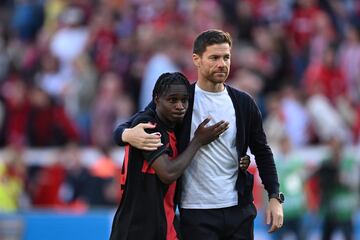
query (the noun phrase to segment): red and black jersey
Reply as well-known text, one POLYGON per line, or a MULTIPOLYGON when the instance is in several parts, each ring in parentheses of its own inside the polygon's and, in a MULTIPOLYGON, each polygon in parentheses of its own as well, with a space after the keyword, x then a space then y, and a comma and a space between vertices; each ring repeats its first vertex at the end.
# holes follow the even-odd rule
POLYGON ((144 123, 151 122, 156 124, 156 129, 149 129, 149 133, 156 132, 160 132, 163 145, 154 151, 143 151, 128 145, 125 148, 125 156, 122 169, 122 175, 123 193, 121 201, 114 218, 110 239, 115 240, 174 240, 179 238, 174 226, 175 216, 175 208, 174 199, 176 187, 176 182, 169 185, 165 184, 159 179, 151 165, 161 154, 168 154, 171 160, 177 157, 176 140, 174 132, 158 119, 154 113, 150 110, 139 115, 133 123, 133 127, 139 123, 144 123))

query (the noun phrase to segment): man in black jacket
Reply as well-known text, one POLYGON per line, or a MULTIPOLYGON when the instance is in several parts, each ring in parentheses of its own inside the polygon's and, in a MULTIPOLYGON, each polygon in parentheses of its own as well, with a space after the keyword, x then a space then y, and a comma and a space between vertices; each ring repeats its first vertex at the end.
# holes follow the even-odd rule
MULTIPOLYGON (((246 171, 239 169, 242 156, 246 154, 248 148, 254 154, 259 173, 269 197, 269 202, 266 212, 266 222, 271 225, 269 232, 273 232, 283 225, 283 212, 282 207, 283 197, 279 190, 278 178, 272 152, 268 144, 263 130, 261 116, 257 105, 249 95, 225 84, 230 70, 231 49, 232 43, 230 35, 220 30, 208 30, 200 34, 195 40, 193 50, 193 61, 198 73, 198 81, 191 86, 189 106, 182 125, 176 130, 179 152, 183 151, 193 136, 196 127, 204 117, 211 116, 214 122, 225 119, 229 124, 229 129, 216 140, 206 146, 201 147, 181 178, 181 193, 179 198, 181 230, 184 239, 215 239, 253 239, 254 225, 254 219, 257 213, 254 205, 252 192, 253 184, 253 175, 246 171)), ((144 149, 156 148, 161 144, 156 137, 144 134, 143 128, 151 127, 151 125, 139 125, 131 128, 130 121, 119 126, 114 132, 115 141, 121 145, 126 142, 144 149)), ((148 108, 154 108, 153 104, 149 104, 148 108)))

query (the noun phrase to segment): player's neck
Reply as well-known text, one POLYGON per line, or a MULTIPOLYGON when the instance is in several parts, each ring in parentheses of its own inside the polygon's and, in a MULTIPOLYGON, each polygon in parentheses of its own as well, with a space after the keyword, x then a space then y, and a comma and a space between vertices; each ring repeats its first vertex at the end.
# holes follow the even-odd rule
POLYGON ((157 111, 156 113, 156 117, 160 123, 161 123, 162 127, 166 128, 166 130, 173 130, 175 127, 176 125, 177 124, 169 121, 160 114, 157 111))

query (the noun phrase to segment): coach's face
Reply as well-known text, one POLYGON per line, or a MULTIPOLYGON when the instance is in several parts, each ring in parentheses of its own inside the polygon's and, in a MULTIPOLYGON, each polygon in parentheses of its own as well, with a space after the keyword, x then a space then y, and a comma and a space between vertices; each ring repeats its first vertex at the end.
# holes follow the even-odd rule
POLYGON ((231 48, 228 43, 223 43, 221 44, 216 44, 208 46, 205 51, 202 55, 193 54, 193 60, 198 69, 198 76, 200 81, 208 81, 214 84, 224 83, 229 75, 231 60, 230 62, 231 54, 231 48))
POLYGON ((176 124, 181 123, 185 115, 186 111, 188 107, 189 95, 186 86, 182 84, 172 84, 167 91, 160 96, 156 96, 155 98, 156 110, 157 114, 161 120, 169 126, 174 127, 176 124))

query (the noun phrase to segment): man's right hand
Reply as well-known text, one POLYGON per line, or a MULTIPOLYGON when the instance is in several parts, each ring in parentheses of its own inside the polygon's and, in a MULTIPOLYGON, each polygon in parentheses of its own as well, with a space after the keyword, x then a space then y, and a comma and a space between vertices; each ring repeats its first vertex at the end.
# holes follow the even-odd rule
POLYGON ((155 150, 159 147, 163 145, 161 142, 161 135, 159 134, 150 134, 146 133, 144 129, 153 128, 155 128, 155 125, 150 123, 139 123, 139 124, 133 127, 134 128, 126 128, 122 134, 122 138, 123 142, 127 142, 128 143, 132 146, 142 150, 150 151, 154 151, 155 150))
POLYGON ((211 119, 212 118, 208 117, 201 123, 199 125, 194 134, 194 136, 201 145, 205 145, 215 140, 216 139, 224 132, 229 128, 229 123, 224 121, 223 120, 218 122, 213 125, 207 127, 206 125, 208 124, 211 119))

